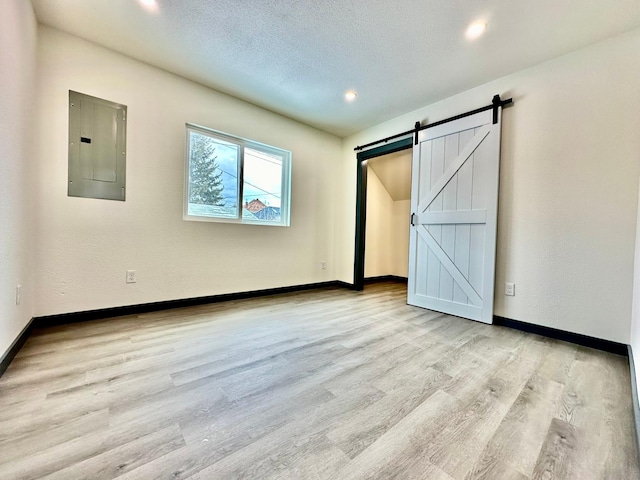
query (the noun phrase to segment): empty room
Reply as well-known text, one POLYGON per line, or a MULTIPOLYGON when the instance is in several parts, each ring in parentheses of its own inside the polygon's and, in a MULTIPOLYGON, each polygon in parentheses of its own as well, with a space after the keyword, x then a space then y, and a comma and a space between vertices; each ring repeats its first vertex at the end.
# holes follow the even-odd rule
POLYGON ((638 380, 640 376, 640 4, 635 0, 327 1, 259 0, 0 0, 0 479, 219 479, 640 480, 638 380))

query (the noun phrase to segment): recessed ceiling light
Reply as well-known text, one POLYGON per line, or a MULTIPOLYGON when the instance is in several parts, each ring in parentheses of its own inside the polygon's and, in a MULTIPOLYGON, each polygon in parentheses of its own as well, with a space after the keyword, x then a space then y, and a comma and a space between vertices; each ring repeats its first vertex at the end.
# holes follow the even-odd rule
POLYGON ((140 3, 146 8, 150 10, 155 10, 157 7, 157 1, 155 0, 139 0, 140 3))
POLYGON ((487 23, 482 21, 478 21, 473 23, 467 28, 466 33, 466 37, 471 40, 477 39, 479 37, 484 33, 487 27, 487 23))
POLYGON ((351 90, 352 91, 349 91, 345 92, 344 96, 346 101, 351 102, 352 102, 356 99, 357 95, 357 93, 356 92, 351 90))

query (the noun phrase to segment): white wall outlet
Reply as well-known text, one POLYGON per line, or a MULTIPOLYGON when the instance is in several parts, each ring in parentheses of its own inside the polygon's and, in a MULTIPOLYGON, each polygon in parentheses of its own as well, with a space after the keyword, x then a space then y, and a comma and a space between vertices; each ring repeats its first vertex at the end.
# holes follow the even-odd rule
POLYGON ((325 261, 321 261, 320 264, 320 269, 322 270, 326 270, 326 263, 325 261))
POLYGON ((16 287, 15 298, 16 305, 20 305, 21 303, 21 289, 22 289, 21 285, 17 285, 16 287))
POLYGON ((127 270, 126 273, 126 283, 136 283, 136 271, 134 270, 127 270))
POLYGON ((505 284, 505 295, 510 296, 515 296, 515 283, 511 283, 507 282, 505 284))

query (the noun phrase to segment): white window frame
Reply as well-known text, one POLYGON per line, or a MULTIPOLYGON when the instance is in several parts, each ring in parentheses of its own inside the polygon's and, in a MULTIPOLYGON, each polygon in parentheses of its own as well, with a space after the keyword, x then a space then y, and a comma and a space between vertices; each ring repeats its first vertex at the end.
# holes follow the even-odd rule
POLYGON ((187 123, 186 126, 184 186, 183 203, 183 220, 190 221, 245 224, 252 225, 290 227, 291 160, 292 155, 290 151, 208 128, 199 125, 187 123), (190 135, 192 133, 208 136, 214 139, 238 145, 240 154, 238 165, 238 184, 237 189, 238 201, 237 218, 216 217, 189 214, 188 210, 189 206, 190 147, 190 135), (280 221, 268 221, 243 219, 243 213, 244 199, 243 195, 244 181, 244 157, 245 147, 269 154, 274 154, 282 158, 280 221))

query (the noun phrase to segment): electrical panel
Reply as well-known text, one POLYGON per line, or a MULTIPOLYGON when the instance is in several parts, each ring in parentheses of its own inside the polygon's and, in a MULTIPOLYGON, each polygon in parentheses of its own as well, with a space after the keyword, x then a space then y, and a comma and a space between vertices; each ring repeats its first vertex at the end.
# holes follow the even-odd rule
POLYGON ((126 172, 126 120, 127 106, 76 92, 69 91, 69 147, 68 170, 68 196, 116 200, 124 201, 126 188, 125 182, 126 172))

